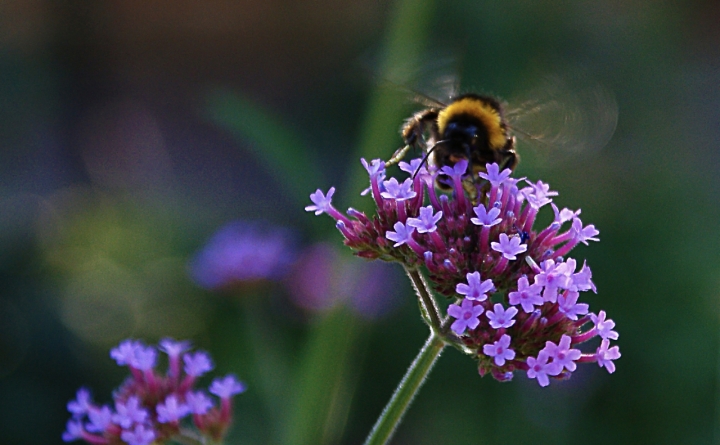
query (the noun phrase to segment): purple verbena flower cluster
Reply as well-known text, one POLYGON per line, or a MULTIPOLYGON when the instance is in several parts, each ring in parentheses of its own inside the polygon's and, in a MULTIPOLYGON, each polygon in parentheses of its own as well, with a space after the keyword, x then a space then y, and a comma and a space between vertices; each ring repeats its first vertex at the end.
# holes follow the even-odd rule
POLYGON ((223 226, 215 233, 201 250, 193 256, 189 263, 190 275, 197 284, 206 289, 217 290, 245 284, 251 284, 267 280, 274 280, 282 277, 295 257, 295 238, 292 232, 287 229, 256 221, 234 221, 223 226))
POLYGON ((579 217, 580 211, 560 210, 551 201, 558 194, 541 181, 535 183, 510 177, 511 170, 500 170, 497 164, 488 164, 476 182, 466 176, 467 160, 432 171, 420 166, 421 160, 400 164, 401 169, 415 176, 400 182, 395 178, 386 179, 385 165, 381 160, 362 161, 370 176, 370 192, 378 211, 373 217, 351 208, 344 215, 332 206, 333 187, 326 194, 318 190, 310 196, 313 203, 305 209, 333 217, 348 246, 360 257, 399 262, 409 269, 424 272, 433 290, 456 301, 447 310, 451 324, 445 339, 477 358, 481 376, 489 372, 499 381, 510 380, 515 370, 522 370, 545 387, 549 382, 548 377, 567 378, 576 368, 576 363, 595 362, 612 374, 615 369, 614 360, 620 357, 619 347, 608 344, 619 337, 613 321, 606 318, 605 312, 589 313, 589 305, 577 302, 581 292, 596 290, 590 269, 585 262, 579 269, 576 260, 566 257, 575 246, 597 240, 598 232, 592 224, 584 226, 579 217), (550 204, 556 216, 548 227, 534 228, 539 209, 550 204), (586 354, 571 347, 595 337, 601 337, 600 347, 586 354), (452 194, 439 194, 434 185, 437 181, 451 187, 452 194))
POLYGON ((245 391, 245 385, 231 375, 213 380, 208 391, 220 399, 219 407, 205 391, 194 388, 197 378, 214 368, 210 356, 204 352, 189 353, 191 342, 163 339, 157 347, 168 355, 168 369, 166 375, 161 375, 155 370, 157 350, 136 340, 125 340, 109 353, 119 366, 128 366, 132 375, 113 393, 114 407, 94 404, 86 387, 79 389, 75 399, 69 402, 67 407, 72 416, 62 437, 65 442, 80 440, 97 445, 147 445, 175 439, 182 440, 183 436, 197 437, 199 435, 217 441, 224 437, 232 420, 232 397, 245 391), (197 431, 191 433, 182 425, 193 423, 197 431))

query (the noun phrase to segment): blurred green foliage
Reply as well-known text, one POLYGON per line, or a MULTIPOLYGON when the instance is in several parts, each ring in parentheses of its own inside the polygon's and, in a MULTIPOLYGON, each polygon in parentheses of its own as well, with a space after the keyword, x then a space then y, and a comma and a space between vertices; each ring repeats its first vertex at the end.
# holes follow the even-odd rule
POLYGON ((236 399, 236 422, 228 443, 359 443, 364 437, 427 336, 408 284, 396 289, 406 302, 398 311, 374 322, 359 317, 342 304, 316 314, 295 307, 281 282, 217 292, 198 289, 187 276, 186 262, 217 227, 232 219, 262 219, 296 229, 306 244, 327 240, 340 246, 341 238, 330 220, 304 213, 310 192, 336 185, 338 208, 363 205, 356 195, 364 186, 358 157, 389 156, 401 143, 396 129, 416 106, 379 90, 359 62, 377 55, 380 74, 442 54, 458 59, 463 87, 511 98, 532 86, 537 77, 581 70, 615 92, 621 114, 616 134, 602 152, 547 166, 533 161, 544 154, 528 152, 516 174, 549 182, 559 193, 558 206, 583 209, 583 221, 597 225, 602 242, 573 252, 590 263, 599 293, 590 297, 591 310, 605 309, 617 323, 622 357, 613 376, 594 366, 583 366, 570 380, 542 389, 519 373, 508 385, 479 377, 472 361, 451 349, 443 354, 392 443, 436 444, 519 443, 709 444, 718 441, 718 323, 720 171, 717 7, 711 2, 470 2, 445 3, 264 2, 187 4, 75 3, 7 2, 0 32, 0 368, 0 443, 35 444, 58 443, 68 415, 64 407, 82 384, 92 388, 96 401, 107 402, 124 375, 107 353, 122 338, 188 338, 214 355, 219 372, 235 372, 249 384, 249 391, 236 399))

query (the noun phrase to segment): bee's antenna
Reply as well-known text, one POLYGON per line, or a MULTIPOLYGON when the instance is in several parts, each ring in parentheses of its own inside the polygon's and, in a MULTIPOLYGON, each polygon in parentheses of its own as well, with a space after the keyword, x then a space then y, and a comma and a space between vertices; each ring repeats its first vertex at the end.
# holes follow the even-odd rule
POLYGON ((417 175, 423 166, 423 165, 427 163, 429 157, 435 148, 442 144, 451 141, 449 140, 440 140, 435 143, 426 153, 421 162, 421 163, 413 174, 412 179, 414 180, 417 175))

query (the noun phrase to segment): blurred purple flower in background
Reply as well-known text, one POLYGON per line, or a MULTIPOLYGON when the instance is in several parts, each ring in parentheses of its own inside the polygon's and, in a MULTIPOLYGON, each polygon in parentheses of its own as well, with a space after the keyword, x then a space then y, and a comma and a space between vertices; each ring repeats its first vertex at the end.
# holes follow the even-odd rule
POLYGON ((370 262, 358 263, 342 256, 337 249, 326 243, 317 243, 300 250, 293 232, 288 229, 256 221, 235 221, 222 226, 189 261, 189 272, 194 282, 201 287, 211 290, 221 290, 239 286, 251 285, 270 280, 282 280, 291 300, 299 307, 310 312, 319 312, 330 309, 341 303, 346 303, 359 316, 372 319, 381 317, 397 306, 400 300, 393 290, 401 274, 390 265, 370 262))
POLYGON ((340 256, 338 252, 327 243, 319 243, 307 248, 301 255, 292 272, 285 282, 291 299, 297 306, 310 311, 319 311, 328 309, 334 305, 338 299, 334 288, 337 274, 336 266, 340 256))
POLYGON ((287 229, 260 222, 236 221, 224 225, 214 234, 200 251, 196 253, 189 263, 190 274, 194 282, 205 289, 217 290, 239 284, 278 279, 282 277, 294 261, 296 255, 294 235, 287 229))
POLYGON ((350 258, 344 258, 337 249, 326 243, 318 243, 307 248, 301 255, 285 282, 290 297, 296 305, 308 311, 315 312, 327 310, 342 302, 346 303, 359 316, 369 319, 381 318, 398 306, 401 301, 396 290, 400 279, 399 269, 388 264, 373 262, 358 262, 350 258))
POLYGON ((343 280, 349 286, 350 298, 349 304, 358 315, 368 319, 377 319, 386 316, 399 306, 402 300, 398 291, 400 287, 401 277, 400 268, 389 264, 378 262, 364 262, 358 268, 357 261, 347 264, 346 270, 348 271, 343 280))
POLYGON ((207 353, 199 350, 192 355, 186 353, 191 343, 167 338, 160 342, 159 349, 168 355, 168 371, 164 376, 155 369, 156 348, 152 346, 145 346, 141 341, 125 340, 112 350, 110 356, 121 366, 128 366, 131 374, 120 387, 113 392, 114 410, 108 405, 97 405, 92 400, 89 390, 82 388, 78 390, 76 398, 66 405, 72 415, 61 438, 66 442, 81 440, 91 444, 115 444, 146 445, 174 440, 180 443, 216 443, 225 436, 232 421, 232 397, 245 391, 246 386, 232 375, 214 379, 208 391, 218 397, 219 405, 201 390, 195 390, 196 378, 212 369, 212 361, 207 353), (184 418, 191 418, 196 431, 189 431, 179 424, 184 418), (184 361, 184 375, 180 370, 184 361))

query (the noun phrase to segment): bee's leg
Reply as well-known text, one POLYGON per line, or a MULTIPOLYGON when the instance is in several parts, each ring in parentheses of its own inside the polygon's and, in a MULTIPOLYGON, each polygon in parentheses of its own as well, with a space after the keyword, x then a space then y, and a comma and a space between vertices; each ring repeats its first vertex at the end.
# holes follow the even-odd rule
POLYGON ((386 162, 386 165, 392 165, 397 163, 405 157, 411 148, 419 148, 427 152, 427 143, 424 136, 427 131, 434 137, 436 137, 437 131, 437 121, 438 109, 430 108, 415 114, 405 122, 401 130, 401 134, 406 145, 395 152, 390 160, 386 162))
POLYGON ((414 147, 413 146, 409 144, 397 150, 396 151, 391 158, 391 159, 384 163, 387 167, 388 166, 396 164, 404 158, 409 150, 414 147))
POLYGON ((416 145, 425 144, 424 136, 426 132, 430 133, 432 137, 437 137, 437 119, 439 111, 433 107, 414 114, 411 118, 407 120, 401 130, 401 133, 406 145, 416 145))

